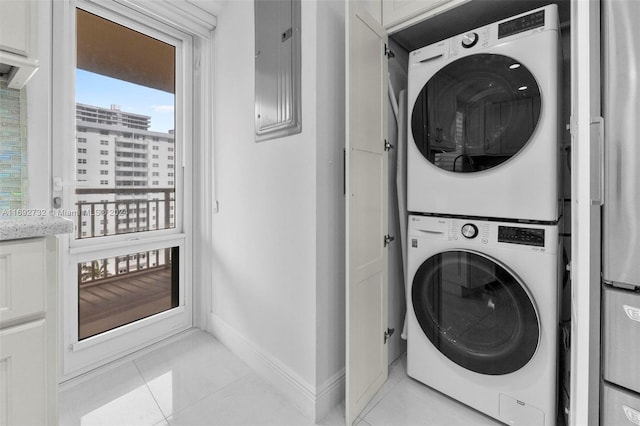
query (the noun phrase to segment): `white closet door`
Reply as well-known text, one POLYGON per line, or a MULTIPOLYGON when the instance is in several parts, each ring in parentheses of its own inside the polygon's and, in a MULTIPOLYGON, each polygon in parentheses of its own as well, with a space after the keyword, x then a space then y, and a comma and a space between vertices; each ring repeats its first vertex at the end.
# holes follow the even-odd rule
POLYGON ((351 425, 388 377, 388 354, 384 334, 387 327, 387 250, 383 241, 387 233, 387 154, 384 149, 386 134, 387 59, 385 55, 387 36, 380 24, 362 9, 362 2, 347 2, 346 116, 347 122, 346 149, 346 207, 347 233, 346 262, 347 268, 346 301, 346 423, 351 425))

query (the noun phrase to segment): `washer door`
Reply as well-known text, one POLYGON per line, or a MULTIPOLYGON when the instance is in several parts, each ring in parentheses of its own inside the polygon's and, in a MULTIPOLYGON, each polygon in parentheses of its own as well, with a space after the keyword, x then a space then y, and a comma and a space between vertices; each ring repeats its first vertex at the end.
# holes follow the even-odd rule
POLYGON ((533 304, 519 280, 497 262, 473 252, 459 251, 448 251, 433 256, 424 262, 417 271, 412 284, 412 304, 419 324, 425 334, 437 349, 453 362, 467 369, 481 374, 496 375, 508 374, 521 368, 533 357, 539 342, 539 321, 533 304))
POLYGON ((540 117, 541 99, 538 84, 529 70, 517 61, 504 55, 490 54, 476 54, 459 59, 445 66, 430 79, 419 93, 413 108, 411 120, 411 129, 415 143, 422 154, 428 161, 441 169, 457 173, 477 172, 495 167, 505 162, 522 150, 533 134, 540 117))

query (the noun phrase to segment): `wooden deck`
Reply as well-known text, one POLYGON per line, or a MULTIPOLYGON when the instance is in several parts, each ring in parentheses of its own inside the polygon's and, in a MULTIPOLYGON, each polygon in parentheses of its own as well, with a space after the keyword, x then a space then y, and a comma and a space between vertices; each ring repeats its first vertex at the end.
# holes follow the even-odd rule
POLYGON ((79 293, 79 339, 83 339, 158 313, 172 308, 172 290, 171 269, 162 267, 109 278, 80 286, 79 293))

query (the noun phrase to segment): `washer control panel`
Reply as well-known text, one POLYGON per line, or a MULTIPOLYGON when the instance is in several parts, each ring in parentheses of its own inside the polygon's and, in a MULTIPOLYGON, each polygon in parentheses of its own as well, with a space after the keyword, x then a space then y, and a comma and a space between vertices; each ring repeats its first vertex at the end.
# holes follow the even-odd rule
POLYGON ((538 247, 545 247, 545 233, 544 229, 528 228, 508 226, 498 226, 498 242, 533 246, 538 247))
POLYGON ((434 247, 443 244, 442 246, 485 250, 496 248, 527 252, 533 252, 548 255, 554 255, 558 254, 559 230, 558 225, 529 224, 512 222, 496 222, 470 218, 417 215, 410 214, 408 221, 408 232, 407 236, 410 248, 434 247))

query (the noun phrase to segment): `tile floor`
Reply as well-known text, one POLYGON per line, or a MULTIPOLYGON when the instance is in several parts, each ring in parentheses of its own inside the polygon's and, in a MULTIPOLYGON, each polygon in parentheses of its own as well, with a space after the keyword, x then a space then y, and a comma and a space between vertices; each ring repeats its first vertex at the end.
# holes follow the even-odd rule
MULTIPOLYGON (((212 336, 202 331, 190 331, 173 338, 149 352, 62 385, 60 395, 60 426, 89 425, 130 426, 183 425, 314 425, 313 421, 302 414, 270 384, 263 380, 212 336)), ((357 423, 361 426, 392 425, 461 425, 499 425, 495 421, 411 379, 406 375, 405 358, 401 357, 390 368, 388 381, 365 409, 357 423)), ((338 406, 318 425, 335 426, 344 425, 344 406, 338 406)))

